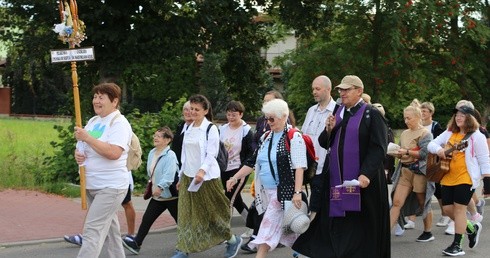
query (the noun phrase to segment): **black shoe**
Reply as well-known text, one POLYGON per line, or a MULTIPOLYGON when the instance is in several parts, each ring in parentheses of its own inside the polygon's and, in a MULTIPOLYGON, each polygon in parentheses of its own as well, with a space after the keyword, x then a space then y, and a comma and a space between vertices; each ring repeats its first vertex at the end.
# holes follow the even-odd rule
POLYGON ((123 243, 123 246, 127 249, 132 253, 136 255, 139 254, 140 248, 140 247, 136 242, 133 236, 127 236, 122 239, 123 243))
POLYGON ((449 256, 460 256, 465 255, 465 253, 461 248, 459 244, 453 242, 450 246, 443 250, 442 253, 449 256))
POLYGON ((248 245, 253 239, 252 237, 248 242, 241 245, 240 248, 240 249, 249 253, 257 253, 257 249, 256 247, 252 248, 251 249, 248 245))
POLYGON ((425 232, 425 231, 415 240, 418 242, 426 242, 433 241, 435 238, 431 232, 425 232))
POLYGON ((481 223, 477 223, 473 224, 474 229, 473 233, 466 233, 468 234, 469 246, 470 248, 474 248, 478 243, 482 227, 481 223))

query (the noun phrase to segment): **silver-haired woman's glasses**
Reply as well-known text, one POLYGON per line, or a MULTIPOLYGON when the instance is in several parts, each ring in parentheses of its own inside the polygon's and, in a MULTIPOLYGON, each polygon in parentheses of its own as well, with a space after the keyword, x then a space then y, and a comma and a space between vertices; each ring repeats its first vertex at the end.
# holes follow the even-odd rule
POLYGON ((274 117, 265 117, 265 120, 271 123, 274 123, 275 119, 274 117))

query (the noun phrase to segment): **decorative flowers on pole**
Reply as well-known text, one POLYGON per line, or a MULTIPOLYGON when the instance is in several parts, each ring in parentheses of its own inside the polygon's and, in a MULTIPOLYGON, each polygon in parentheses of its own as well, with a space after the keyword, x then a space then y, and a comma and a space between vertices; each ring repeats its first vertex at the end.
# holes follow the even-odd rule
POLYGON ((71 48, 75 46, 80 47, 80 43, 87 38, 85 32, 85 26, 84 22, 78 19, 78 10, 76 2, 77 1, 71 0, 69 5, 66 1, 60 0, 59 7, 61 23, 59 24, 55 24, 53 30, 54 32, 58 33, 59 37, 58 38, 64 43, 68 43, 71 48))

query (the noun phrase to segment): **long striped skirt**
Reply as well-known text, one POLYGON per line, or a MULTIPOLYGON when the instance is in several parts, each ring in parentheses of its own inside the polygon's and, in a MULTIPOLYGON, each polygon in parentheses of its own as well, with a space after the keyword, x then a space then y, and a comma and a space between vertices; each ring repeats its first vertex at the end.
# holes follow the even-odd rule
POLYGON ((203 182, 203 183, 197 192, 192 192, 186 191, 192 179, 183 173, 180 180, 179 192, 178 211, 177 245, 177 249, 183 252, 190 253, 205 251, 231 238, 231 230, 230 223, 231 217, 229 204, 231 203, 225 195, 219 178, 203 182))

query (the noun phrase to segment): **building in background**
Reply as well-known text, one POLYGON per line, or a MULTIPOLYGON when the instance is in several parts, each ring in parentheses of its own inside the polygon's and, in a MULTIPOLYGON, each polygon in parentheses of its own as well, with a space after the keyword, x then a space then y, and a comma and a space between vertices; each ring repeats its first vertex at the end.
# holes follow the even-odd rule
POLYGON ((2 76, 5 70, 6 66, 6 60, 4 59, 0 59, 0 115, 9 115, 11 111, 11 88, 5 86, 2 82, 2 76))
POLYGON ((273 77, 274 82, 274 86, 278 91, 283 91, 284 85, 282 79, 282 69, 279 67, 274 65, 274 59, 283 55, 293 50, 297 47, 297 40, 292 30, 284 39, 270 46, 269 48, 261 50, 261 56, 267 61, 270 66, 269 70, 269 74, 273 77))

